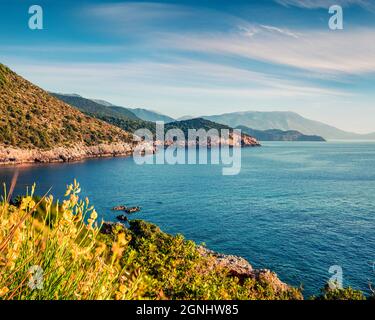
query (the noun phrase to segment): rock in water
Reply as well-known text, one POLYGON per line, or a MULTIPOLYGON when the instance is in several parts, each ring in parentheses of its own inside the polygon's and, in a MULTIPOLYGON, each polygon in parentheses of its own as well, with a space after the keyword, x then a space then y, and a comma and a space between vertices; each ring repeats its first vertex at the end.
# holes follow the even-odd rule
POLYGON ((141 210, 141 207, 137 206, 138 207, 133 207, 125 209, 125 212, 129 214, 133 213, 138 212, 141 210))
POLYGON ((111 209, 114 211, 126 211, 127 209, 127 207, 125 206, 116 206, 111 209))
POLYGON ((128 220, 128 218, 124 215, 120 215, 116 217, 118 218, 117 219, 120 221, 122 221, 127 222, 128 220))

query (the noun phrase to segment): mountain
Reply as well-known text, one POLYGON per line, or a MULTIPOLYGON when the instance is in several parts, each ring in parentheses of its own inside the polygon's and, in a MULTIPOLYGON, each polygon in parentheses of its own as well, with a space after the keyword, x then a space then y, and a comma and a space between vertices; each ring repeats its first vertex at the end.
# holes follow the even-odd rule
MULTIPOLYGON (((202 118, 198 118, 184 121, 175 121, 171 122, 172 118, 163 115, 156 112, 138 108, 136 109, 127 109, 120 107, 115 107, 108 102, 103 100, 93 100, 84 98, 78 95, 73 95, 53 94, 54 96, 71 105, 79 109, 88 115, 107 122, 129 132, 135 132, 136 130, 146 128, 155 134, 155 121, 165 121, 165 131, 175 128, 181 129, 187 138, 188 129, 204 129, 206 130, 215 129, 219 130, 224 129, 233 129, 228 126, 210 121, 202 118), (128 117, 126 111, 131 112, 134 117, 128 117), (139 118, 154 119, 152 120, 144 120, 139 118), (99 104, 99 102, 104 103, 104 105, 99 104), (140 118, 137 117, 139 114, 140 118)), ((250 139, 254 139, 247 135, 243 135, 243 141, 250 145, 256 145, 259 143, 250 139)))
POLYGON ((107 101, 98 99, 90 99, 93 101, 101 105, 109 107, 107 106, 115 106, 115 105, 107 101))
POLYGON ((180 117, 175 120, 180 121, 190 120, 195 118, 194 116, 186 115, 181 117, 180 117))
MULTIPOLYGON (((209 120, 201 118, 195 118, 190 120, 180 121, 176 121, 165 125, 165 130, 176 129, 181 129, 184 133, 185 137, 188 137, 189 129, 193 129, 198 130, 203 129, 208 132, 210 129, 217 129, 220 135, 220 130, 225 129, 232 131, 234 129, 229 126, 213 122, 209 120)), ((243 132, 240 139, 243 146, 258 146, 260 145, 256 139, 250 135, 247 134, 243 132)), ((234 137, 232 133, 230 133, 230 137, 234 137)), ((225 144, 222 139, 220 143, 225 144)))
POLYGON ((363 135, 344 131, 323 123, 305 118, 294 112, 267 112, 250 111, 246 112, 237 112, 208 116, 204 116, 205 119, 228 125, 232 127, 243 126, 257 130, 279 129, 284 131, 295 130, 307 135, 319 135, 326 139, 371 139, 375 138, 375 134, 363 135))
POLYGON ((245 126, 237 126, 236 128, 241 130, 242 132, 252 136, 256 138, 257 140, 262 141, 325 141, 325 139, 319 136, 315 135, 304 135, 298 131, 292 130, 284 131, 276 129, 272 129, 261 131, 263 130, 256 130, 249 128, 245 126))
POLYGON ((106 121, 107 120, 113 124, 121 122, 121 127, 126 130, 133 131, 141 127, 146 127, 143 122, 138 123, 129 121, 130 120, 134 120, 138 121, 140 120, 152 122, 163 121, 166 123, 175 121, 173 118, 154 111, 140 108, 127 108, 114 105, 108 101, 95 99, 90 99, 77 95, 52 93, 54 96, 63 101, 75 107, 88 114, 99 118, 106 121))
MULTIPOLYGON (((128 108, 122 107, 127 110, 140 119, 146 121, 154 122, 158 121, 162 121, 166 123, 175 121, 176 120, 172 118, 159 112, 146 109, 142 108, 128 108)), ((110 107, 116 107, 115 105, 105 100, 95 99, 90 99, 93 101, 103 106, 110 107)))
POLYGON ((191 129, 197 129, 195 130, 203 129, 207 131, 211 129, 216 129, 220 131, 222 129, 228 129, 232 130, 233 128, 229 127, 229 126, 217 123, 214 122, 206 119, 200 118, 195 118, 193 119, 180 121, 176 121, 166 124, 165 127, 166 130, 175 129, 181 129, 184 133, 186 135, 188 134, 188 130, 191 129))
POLYGON ((120 153, 126 149, 127 151, 132 138, 131 134, 107 123, 86 115, 78 110, 55 98, 45 91, 19 76, 4 65, 0 64, 0 162, 62 161, 67 159, 82 158, 89 156, 101 156, 108 153, 116 152, 120 153), (118 144, 121 150, 111 149, 113 144, 118 144))
POLYGON ((139 129, 147 128, 153 132, 155 131, 155 124, 151 122, 145 121, 139 118, 132 112, 128 109, 121 107, 115 106, 103 100, 96 100, 88 99, 78 95, 70 95, 53 93, 54 96, 59 99, 82 111, 83 112, 88 115, 104 121, 108 123, 118 127, 124 130, 132 133, 139 129), (99 102, 105 103, 105 105, 99 104, 99 102))
POLYGON ((141 120, 134 113, 127 109, 122 107, 110 105, 103 105, 90 99, 88 99, 78 95, 70 95, 54 93, 50 93, 55 97, 60 100, 68 104, 77 108, 83 112, 91 114, 94 114, 98 116, 106 116, 129 120, 141 120))
POLYGON ((140 108, 136 108, 134 109, 128 109, 133 113, 139 118, 146 121, 156 122, 157 121, 162 121, 165 123, 167 123, 175 121, 176 120, 170 117, 154 111, 140 108))

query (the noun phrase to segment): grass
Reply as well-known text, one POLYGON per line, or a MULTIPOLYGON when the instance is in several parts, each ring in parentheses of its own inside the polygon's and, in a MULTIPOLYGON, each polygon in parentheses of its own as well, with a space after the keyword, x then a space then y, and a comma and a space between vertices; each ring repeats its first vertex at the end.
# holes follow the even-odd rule
MULTIPOLYGON (((302 295, 299 289, 290 287, 280 292, 268 278, 240 280, 218 265, 213 257, 202 256, 194 242, 185 240, 181 235, 173 236, 163 233, 158 227, 140 220, 131 220, 128 229, 120 224, 106 224, 104 228, 97 220, 98 214, 87 199, 79 199, 80 186, 77 182, 68 186, 65 199, 61 202, 57 201, 50 195, 38 198, 34 196, 34 188, 23 197, 17 199, 16 203, 9 204, 9 196, 5 194, 0 206, 0 299, 48 300, 55 299, 83 300, 92 299, 252 299, 301 299, 302 295)), ((326 298, 334 298, 338 296, 332 295, 326 298)))

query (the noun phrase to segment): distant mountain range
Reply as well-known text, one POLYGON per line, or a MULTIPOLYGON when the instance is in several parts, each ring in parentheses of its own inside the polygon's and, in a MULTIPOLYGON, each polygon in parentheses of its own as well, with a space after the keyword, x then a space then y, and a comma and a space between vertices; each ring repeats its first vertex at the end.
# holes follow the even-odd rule
MULTIPOLYGON (((213 122, 209 120, 201 118, 194 118, 194 119, 179 121, 172 122, 165 125, 165 130, 175 129, 179 129, 183 131, 185 137, 189 137, 189 130, 192 129, 199 130, 203 129, 207 132, 212 129, 216 129, 221 136, 221 130, 229 130, 229 135, 232 139, 236 134, 231 127, 213 122)), ((241 132, 241 146, 258 146, 260 145, 256 138, 250 135, 245 132, 241 132)), ((211 138, 208 139, 211 140, 211 138)))
POLYGON ((107 116, 116 117, 121 119, 132 120, 141 120, 134 113, 127 109, 122 107, 112 105, 108 103, 105 106, 103 100, 100 104, 98 100, 93 100, 74 94, 74 95, 54 93, 50 93, 55 97, 60 100, 66 103, 76 107, 82 111, 86 113, 94 114, 98 116, 107 116))
MULTIPOLYGON (((134 115, 143 120, 148 121, 154 122, 158 121, 162 121, 166 123, 167 123, 175 121, 177 120, 173 118, 158 112, 142 108, 125 108, 130 111, 134 114, 134 115)), ((99 104, 106 106, 115 106, 115 105, 107 101, 103 100, 92 99, 92 101, 96 102, 99 104)))
POLYGON ((325 141, 325 139, 320 136, 314 135, 305 135, 296 130, 292 130, 284 131, 276 129, 262 130, 257 130, 249 128, 245 126, 237 126, 236 129, 240 129, 244 133, 254 137, 259 141, 325 141))
POLYGON ((154 122, 159 121, 163 121, 166 123, 176 121, 171 117, 167 116, 155 111, 150 110, 141 108, 129 108, 115 105, 107 101, 103 100, 85 98, 77 94, 72 94, 50 93, 59 99, 80 109, 81 111, 89 113, 94 113, 99 116, 104 116, 115 117, 128 120, 141 120, 154 122))
POLYGON ((146 121, 150 121, 154 122, 158 121, 162 121, 165 123, 175 122, 175 119, 157 112, 146 109, 138 108, 130 108, 132 109, 127 109, 129 110, 139 118, 146 121))
MULTIPOLYGON (((375 133, 367 134, 359 134, 342 130, 318 121, 308 119, 294 112, 269 112, 249 111, 245 112, 236 112, 217 115, 202 116, 202 118, 209 120, 215 123, 226 125, 233 128, 242 126, 245 131, 263 141, 271 140, 294 141, 321 141, 325 139, 334 140, 375 140, 375 133)), ((84 98, 76 94, 52 94, 56 97, 90 115, 93 115, 103 120, 119 126, 125 130, 132 131, 142 127, 149 127, 151 123, 145 123, 141 121, 151 122, 162 121, 169 123, 194 119, 190 116, 181 117, 176 120, 164 114, 146 109, 138 108, 127 108, 113 105, 109 102, 102 100, 96 100, 84 98)))
MULTIPOLYGON (((124 130, 132 132, 141 128, 146 128, 154 132, 155 128, 154 121, 165 121, 165 129, 176 128, 182 129, 186 135, 188 129, 203 129, 208 130, 213 128, 218 130, 223 129, 232 128, 231 126, 201 118, 181 120, 181 118, 177 121, 172 118, 153 111, 138 108, 133 109, 116 106, 107 101, 88 99, 76 94, 60 94, 52 93, 55 97, 75 107, 89 115, 103 120, 119 127, 124 130)), ((246 135, 253 136, 262 141, 324 141, 323 137, 304 135, 297 131, 268 130, 268 131, 255 130, 242 126, 241 128, 246 135)))
POLYGON ((55 97, 64 102, 78 109, 88 115, 99 119, 109 123, 129 132, 133 132, 139 129, 146 128, 152 131, 156 130, 153 122, 146 121, 138 117, 130 110, 126 108, 117 106, 103 100, 94 100, 82 97, 82 96, 74 94, 75 95, 70 94, 50 93, 55 97))
POLYGON ((268 112, 248 111, 246 112, 236 112, 223 114, 219 115, 203 116, 203 118, 216 122, 228 125, 232 127, 243 126, 257 130, 262 130, 277 129, 285 131, 296 130, 306 135, 316 135, 321 136, 326 139, 361 139, 368 140, 375 139, 375 133, 369 134, 358 134, 341 130, 329 125, 316 121, 305 118, 294 112, 268 112))
MULTIPOLYGON (((88 115, 107 122, 120 128, 126 131, 133 132, 139 129, 147 128, 154 133, 155 131, 155 121, 173 120, 171 122, 165 123, 165 129, 166 131, 173 128, 180 128, 187 137, 188 129, 204 129, 206 130, 215 129, 219 130, 224 129, 233 129, 228 126, 210 121, 202 118, 198 118, 185 121, 176 121, 172 118, 155 112, 144 109, 129 109, 122 107, 115 106, 107 101, 101 100, 96 100, 88 99, 76 94, 64 94, 50 93, 55 97, 66 103, 67 103, 88 115), (135 111, 137 115, 134 114, 135 111)), ((247 139, 251 145, 254 142, 247 139)), ((245 132, 243 136, 249 136, 245 132)))

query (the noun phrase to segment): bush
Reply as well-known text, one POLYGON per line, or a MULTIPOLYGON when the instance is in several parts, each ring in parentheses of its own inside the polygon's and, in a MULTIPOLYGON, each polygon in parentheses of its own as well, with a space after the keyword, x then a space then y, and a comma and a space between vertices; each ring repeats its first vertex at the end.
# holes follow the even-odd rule
POLYGON ((313 297, 313 299, 318 300, 366 300, 366 298, 363 293, 363 292, 354 289, 350 287, 346 288, 341 288, 343 289, 337 288, 331 289, 327 284, 323 290, 321 295, 317 297, 313 297))
POLYGON ((158 227, 140 220, 130 221, 129 229, 120 224, 106 224, 104 229, 96 221, 98 215, 87 199, 81 201, 78 196, 80 188, 76 182, 68 187, 65 200, 61 203, 53 201, 53 196, 38 198, 34 196, 34 187, 31 193, 23 197, 19 197, 11 204, 4 200, 0 204, 0 299, 186 299, 298 299, 302 297, 299 290, 292 288, 283 291, 277 290, 266 278, 257 280, 248 278, 244 281, 229 275, 228 271, 218 266, 214 257, 202 256, 195 242, 185 240, 181 235, 173 236, 163 233, 158 227), (42 270, 42 288, 32 286, 38 284, 38 270, 42 270))

